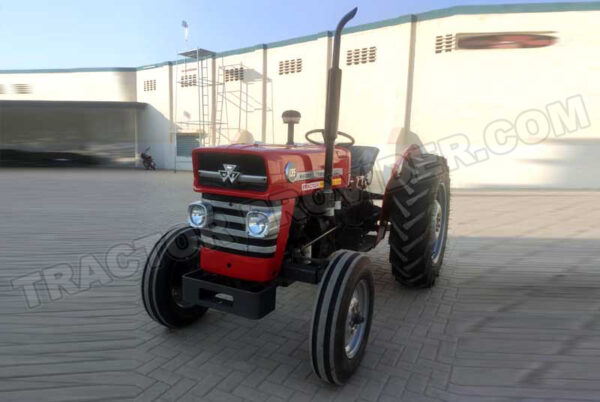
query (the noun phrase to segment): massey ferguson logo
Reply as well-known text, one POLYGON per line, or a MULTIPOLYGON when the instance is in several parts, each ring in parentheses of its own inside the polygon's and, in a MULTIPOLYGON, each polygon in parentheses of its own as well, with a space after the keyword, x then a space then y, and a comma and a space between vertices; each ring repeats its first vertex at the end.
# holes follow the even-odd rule
POLYGON ((237 166, 236 165, 228 164, 223 164, 224 170, 220 170, 218 171, 221 177, 223 182, 226 182, 228 179, 232 184, 236 181, 240 174, 240 172, 236 171, 235 170, 237 166))

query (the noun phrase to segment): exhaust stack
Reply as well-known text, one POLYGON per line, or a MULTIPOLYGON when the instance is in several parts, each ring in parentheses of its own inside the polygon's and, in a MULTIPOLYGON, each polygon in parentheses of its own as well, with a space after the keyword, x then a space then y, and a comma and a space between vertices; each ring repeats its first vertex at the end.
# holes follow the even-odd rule
POLYGON ((340 103, 341 83, 342 71, 339 67, 341 36, 342 31, 345 25, 356 15, 358 8, 355 7, 340 20, 335 31, 332 60, 328 75, 327 92, 324 131, 324 138, 326 149, 324 175, 324 192, 327 211, 328 215, 333 215, 335 201, 333 197, 332 184, 333 160, 334 143, 337 137, 340 103))

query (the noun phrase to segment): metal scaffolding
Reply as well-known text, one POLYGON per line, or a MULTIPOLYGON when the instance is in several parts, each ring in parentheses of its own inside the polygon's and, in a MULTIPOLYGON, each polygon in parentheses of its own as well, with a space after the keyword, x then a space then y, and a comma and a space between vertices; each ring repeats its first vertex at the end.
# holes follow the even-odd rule
POLYGON ((175 128, 177 136, 183 135, 197 138, 198 146, 205 146, 210 140, 210 132, 212 121, 210 113, 211 93, 213 83, 209 77, 209 68, 212 64, 214 59, 214 52, 199 48, 194 50, 181 53, 179 55, 185 58, 182 60, 178 60, 176 64, 176 71, 174 104, 175 128), (178 108, 182 103, 183 93, 182 89, 190 87, 195 87, 197 92, 197 119, 191 119, 191 114, 183 117, 189 117, 182 120, 178 112, 178 108), (183 66, 183 74, 180 68, 183 66))
POLYGON ((173 104, 174 130, 176 143, 175 166, 177 170, 177 158, 184 158, 191 152, 191 148, 213 145, 220 145, 229 144, 239 130, 248 129, 248 114, 261 109, 262 105, 261 101, 251 97, 249 93, 249 84, 255 83, 257 73, 240 63, 225 65, 223 56, 218 61, 215 53, 204 49, 196 49, 178 54, 184 57, 175 64, 175 84, 173 104), (191 113, 181 115, 180 110, 184 104, 187 109, 197 106, 197 118, 192 118, 191 113), (189 87, 197 88, 196 105, 190 104, 189 87))

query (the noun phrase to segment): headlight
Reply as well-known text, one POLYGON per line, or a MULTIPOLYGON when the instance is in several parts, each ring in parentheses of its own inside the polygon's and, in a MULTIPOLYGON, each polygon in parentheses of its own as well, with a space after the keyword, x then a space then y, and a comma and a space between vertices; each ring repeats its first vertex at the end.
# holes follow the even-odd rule
POLYGON ((197 202, 189 205, 188 210, 188 221, 191 226, 197 228, 203 228, 209 225, 212 218, 212 209, 211 205, 205 204, 201 202, 197 202))
POLYGON ((246 218, 246 227, 248 235, 252 237, 260 238, 264 238, 269 232, 269 226, 270 220, 268 214, 263 212, 255 211, 248 211, 246 218))

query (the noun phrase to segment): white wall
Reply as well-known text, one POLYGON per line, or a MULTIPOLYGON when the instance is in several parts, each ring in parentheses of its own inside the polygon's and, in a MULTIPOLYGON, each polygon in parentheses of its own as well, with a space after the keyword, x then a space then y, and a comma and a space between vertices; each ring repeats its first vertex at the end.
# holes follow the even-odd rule
POLYGON ((324 119, 326 88, 328 38, 326 36, 317 39, 295 44, 271 48, 268 49, 268 76, 267 95, 269 111, 267 117, 267 142, 285 144, 287 140, 287 125, 282 124, 282 113, 287 110, 295 110, 301 113, 300 123, 295 126, 295 142, 305 142, 304 133, 310 130, 323 127, 324 119), (299 72, 279 75, 279 62, 302 59, 302 70, 299 72))
POLYGON ((262 88, 263 66, 263 49, 257 49, 245 53, 231 55, 223 57, 217 57, 216 61, 217 67, 217 81, 223 82, 219 75, 219 69, 222 75, 226 69, 244 67, 244 81, 228 81, 218 88, 217 103, 222 102, 222 106, 217 106, 217 121, 222 123, 219 136, 218 143, 227 142, 227 137, 232 138, 236 136, 238 129, 248 130, 257 141, 261 141, 262 123, 262 88))
MULTIPOLYGON (((355 136, 357 144, 378 146, 381 150, 373 190, 381 190, 397 153, 412 142, 424 144, 433 152, 442 153, 451 160, 453 186, 462 188, 501 187, 600 188, 600 175, 591 174, 599 169, 600 142, 595 126, 600 107, 600 37, 596 34, 600 11, 565 11, 451 15, 432 19, 426 15, 417 21, 410 127, 405 128, 412 24, 405 19, 370 26, 366 29, 352 29, 343 35, 341 54, 343 77, 339 129, 355 136), (460 50, 435 54, 435 40, 438 35, 489 32, 550 32, 559 39, 553 46, 526 49, 460 50), (531 136, 518 140, 522 133, 518 125, 535 123, 522 118, 530 113, 552 124, 568 100, 571 116, 575 129, 560 136, 562 128, 549 124, 548 139, 536 145, 527 145, 524 141, 535 142, 531 136), (516 147, 503 155, 493 154, 485 140, 487 126, 500 120, 509 125, 505 133, 493 131, 505 139, 520 141, 516 147), (346 50, 377 47, 376 62, 346 66, 346 50), (576 114, 582 107, 586 115, 576 114)), ((296 40, 224 53, 215 59, 217 75, 213 78, 211 61, 207 62, 208 80, 223 82, 219 67, 245 67, 244 80, 218 85, 216 99, 209 94, 208 116, 215 107, 219 132, 217 144, 227 143, 240 128, 249 130, 259 141, 265 124, 267 143, 285 143, 286 127, 281 120, 281 112, 290 109, 298 110, 303 116, 296 130, 296 142, 303 142, 306 130, 323 127, 328 61, 332 38, 321 34, 296 40), (279 61, 302 58, 302 72, 279 75, 279 61), (263 105, 263 77, 266 73, 266 100, 263 105), (262 62, 266 53, 266 72, 262 62)), ((9 93, 0 94, 0 99, 139 101, 149 105, 139 114, 139 152, 149 144, 160 168, 175 167, 175 132, 198 130, 198 88, 180 86, 183 74, 199 74, 194 61, 187 64, 160 65, 131 71, 24 73, 0 73, 0 83, 9 93), (31 84, 32 94, 18 95, 12 92, 13 84, 31 84), (156 91, 143 91, 146 80, 156 80, 156 91)), ((177 168, 191 168, 189 161, 179 160, 177 168)))
POLYGON ((0 84, 3 88, 0 94, 0 100, 38 100, 61 101, 136 101, 136 71, 101 71, 79 72, 53 72, 0 74, 0 84), (29 86, 31 93, 27 94, 18 94, 14 85, 25 84, 29 86))
POLYGON ((374 175, 374 181, 370 189, 382 193, 397 156, 397 140, 403 131, 405 118, 408 59, 410 40, 410 23, 403 24, 343 35, 341 50, 341 60, 340 65, 343 71, 343 76, 339 130, 352 135, 358 145, 366 145, 378 147, 380 151, 374 175), (347 50, 369 48, 376 45, 376 61, 371 63, 346 65, 347 50))
MULTIPOLYGON (((456 154, 468 164, 450 162, 457 167, 452 174, 453 186, 465 188, 507 186, 567 188, 600 187, 600 177, 594 173, 598 168, 596 156, 600 154, 597 126, 592 123, 599 117, 600 98, 600 36, 596 35, 600 11, 576 12, 470 15, 462 15, 420 22, 417 31, 412 129, 424 143, 437 142, 447 156, 454 160, 456 154), (549 140, 531 146, 521 141, 516 148, 502 156, 489 152, 489 159, 482 150, 477 159, 465 157, 465 153, 452 151, 453 142, 466 143, 459 137, 451 137, 458 133, 464 134, 471 144, 471 150, 486 149, 484 134, 489 123, 502 119, 514 126, 523 112, 549 117, 547 106, 557 102, 565 103, 572 96, 581 96, 591 120, 588 128, 580 128, 559 138, 550 129, 549 140), (465 32, 508 32, 513 31, 551 31, 559 40, 553 46, 525 49, 461 50, 438 54, 434 52, 435 36, 465 32), (452 138, 439 144, 439 140, 449 136, 452 138), (593 146, 596 152, 588 152, 593 146)), ((505 135, 529 137, 525 128, 509 130, 505 135)))
POLYGON ((171 84, 170 80, 171 66, 167 64, 161 66, 139 70, 136 75, 136 98, 138 102, 147 103, 147 107, 139 112, 138 139, 138 154, 150 146, 150 152, 159 169, 173 169, 175 154, 175 140, 171 122, 171 84), (144 81, 156 80, 156 90, 144 91, 144 81))

